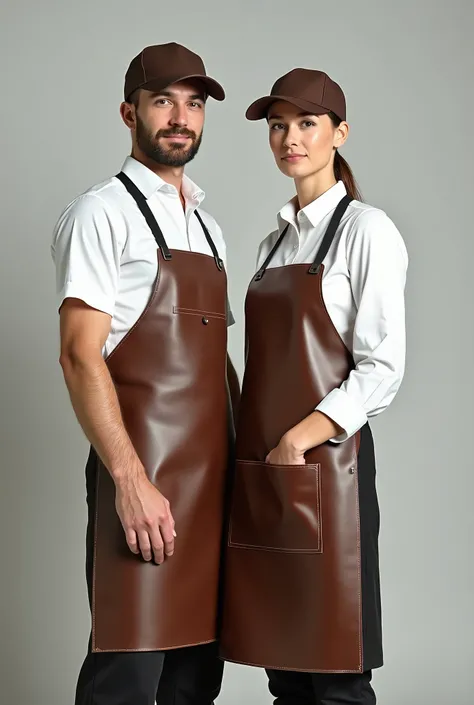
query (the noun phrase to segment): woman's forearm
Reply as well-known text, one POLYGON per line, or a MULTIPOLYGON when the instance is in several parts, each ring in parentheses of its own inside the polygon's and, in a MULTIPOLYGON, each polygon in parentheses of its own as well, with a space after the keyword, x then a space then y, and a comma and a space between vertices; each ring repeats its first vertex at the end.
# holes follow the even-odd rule
POLYGON ((286 433, 284 438, 289 447, 294 449, 297 454, 304 454, 309 450, 343 433, 343 430, 333 421, 327 416, 319 411, 315 411, 286 433))

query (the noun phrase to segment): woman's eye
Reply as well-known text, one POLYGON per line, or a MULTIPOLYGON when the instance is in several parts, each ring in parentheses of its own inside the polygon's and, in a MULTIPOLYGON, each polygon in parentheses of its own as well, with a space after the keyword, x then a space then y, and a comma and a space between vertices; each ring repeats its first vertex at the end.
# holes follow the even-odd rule
POLYGON ((270 129, 273 131, 279 130, 284 128, 284 126, 283 125, 278 123, 273 123, 275 124, 271 125, 270 129))
POLYGON ((304 127, 315 127, 316 125, 316 123, 310 120, 306 120, 302 123, 304 127))

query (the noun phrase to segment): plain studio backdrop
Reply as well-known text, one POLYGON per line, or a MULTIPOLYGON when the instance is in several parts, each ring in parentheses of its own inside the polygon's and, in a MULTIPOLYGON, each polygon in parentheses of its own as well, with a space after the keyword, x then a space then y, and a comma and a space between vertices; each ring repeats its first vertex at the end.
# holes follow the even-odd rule
MULTIPOLYGON (((230 332, 230 350, 241 375, 243 364, 243 301, 259 241, 275 227, 275 214, 293 193, 293 183, 278 172, 268 147, 266 125, 247 123, 243 112, 253 99, 267 93, 276 77, 297 66, 323 69, 340 82, 347 95, 351 135, 343 154, 352 166, 368 202, 387 211, 404 235, 410 258, 407 297, 408 358, 404 384, 393 406, 373 423, 378 459, 378 486, 381 508, 381 558, 386 666, 375 673, 374 682, 382 705, 469 705, 472 701, 472 666, 474 658, 473 559, 473 324, 472 135, 473 6, 470 0, 441 2, 398 0, 321 3, 308 0, 166 2, 111 0, 57 1, 3 0, 0 20, 2 157, 2 218, 0 364, 1 533, 2 549, 0 593, 1 624, 0 697, 1 705, 70 705, 88 637, 89 618, 84 575, 85 493, 83 472, 88 447, 71 409, 58 362, 58 320, 50 245, 52 228, 62 208, 80 192, 117 171, 129 149, 129 135, 118 114, 124 73, 131 58, 147 44, 179 41, 202 55, 209 73, 224 84, 228 97, 224 104, 209 101, 203 146, 188 172, 207 191, 206 207, 222 225, 227 240, 231 298, 237 322, 230 332)), ((263 671, 228 664, 219 705, 271 703, 263 671)))

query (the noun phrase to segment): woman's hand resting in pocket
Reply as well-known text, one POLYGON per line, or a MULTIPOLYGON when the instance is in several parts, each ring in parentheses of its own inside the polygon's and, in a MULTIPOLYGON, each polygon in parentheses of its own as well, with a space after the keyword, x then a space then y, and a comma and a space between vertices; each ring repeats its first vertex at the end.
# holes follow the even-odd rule
POLYGON ((342 433, 343 429, 323 413, 317 411, 312 413, 296 426, 289 430, 282 438, 277 446, 269 452, 266 458, 266 463, 278 465, 301 465, 305 464, 305 454, 308 450, 336 437, 342 433))
POLYGON ((305 460, 304 453, 295 448, 292 444, 288 434, 286 434, 280 441, 277 447, 272 450, 266 457, 266 463, 277 465, 300 465, 305 464, 305 460))

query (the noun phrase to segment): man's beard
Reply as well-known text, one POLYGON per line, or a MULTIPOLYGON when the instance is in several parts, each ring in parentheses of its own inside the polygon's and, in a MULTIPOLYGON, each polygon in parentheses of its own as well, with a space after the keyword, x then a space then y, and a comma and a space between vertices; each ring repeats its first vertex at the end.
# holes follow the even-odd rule
POLYGON ((198 152, 202 139, 202 132, 198 138, 195 132, 183 127, 176 127, 158 131, 154 137, 147 128, 141 119, 137 114, 136 139, 139 147, 145 155, 160 165, 174 167, 182 167, 194 158, 198 152), (191 139, 191 145, 169 141, 169 146, 167 149, 160 146, 159 141, 161 137, 166 137, 172 135, 185 135, 191 139))

